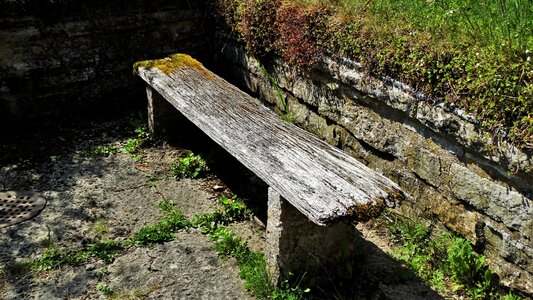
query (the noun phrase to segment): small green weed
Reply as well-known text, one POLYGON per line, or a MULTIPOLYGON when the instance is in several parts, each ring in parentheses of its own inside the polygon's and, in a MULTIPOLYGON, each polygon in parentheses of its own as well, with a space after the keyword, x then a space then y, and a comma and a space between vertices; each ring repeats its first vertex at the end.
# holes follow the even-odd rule
POLYGON ((103 295, 107 297, 112 297, 115 293, 110 287, 103 283, 98 283, 96 286, 96 290, 102 294, 103 295))
POLYGON ((141 247, 149 247, 158 244, 174 240, 175 239, 174 232, 191 226, 191 224, 185 217, 182 212, 174 208, 174 203, 169 199, 165 199, 157 205, 160 208, 167 213, 165 215, 158 223, 144 227, 137 231, 133 236, 131 243, 141 247))
POLYGON ((111 240, 104 240, 104 241, 90 245, 86 250, 79 251, 81 257, 85 256, 89 258, 95 257, 100 259, 107 263, 113 262, 115 258, 119 255, 120 251, 124 249, 124 245, 119 242, 111 240))
POLYGON ((240 270, 239 275, 241 278, 245 279, 245 288, 253 293, 257 298, 264 299, 275 298, 277 294, 283 294, 283 288, 278 291, 272 283, 271 277, 268 271, 267 264, 263 253, 250 251, 245 259, 239 265, 240 270))
POLYGON ((108 233, 109 229, 109 225, 102 219, 98 219, 95 224, 93 230, 97 235, 104 235, 108 233))
POLYGON ((135 138, 131 138, 127 139, 122 147, 122 151, 129 154, 133 154, 137 152, 139 149, 141 145, 141 141, 139 139, 135 138))
POLYGON ((232 222, 241 221, 250 217, 251 211, 246 206, 244 202, 235 195, 230 198, 223 196, 218 201, 220 208, 215 209, 213 213, 208 213, 193 217, 192 222, 193 226, 201 229, 205 234, 216 229, 218 225, 226 225, 232 222))
POLYGON ((219 255, 224 258, 230 257, 234 257, 238 259, 243 259, 249 252, 247 247, 240 238, 236 236, 233 232, 228 229, 224 227, 219 227, 209 233, 209 237, 215 242, 215 249, 219 255))
POLYGON ((189 153, 186 157, 180 158, 176 163, 171 166, 171 172, 175 177, 179 178, 184 177, 193 179, 198 177, 204 173, 207 169, 207 165, 205 161, 201 157, 200 155, 194 155, 193 153, 189 153))
POLYGON ((97 272, 96 275, 101 278, 104 277, 104 276, 109 274, 109 270, 108 267, 104 267, 100 268, 97 272))
POLYGON ((109 157, 119 152, 119 148, 115 145, 100 145, 102 146, 98 146, 89 151, 89 154, 95 155, 96 156, 109 157))
POLYGON ((504 295, 501 299, 502 300, 519 300, 522 298, 519 296, 515 295, 511 292, 507 293, 509 294, 504 295))
POLYGON ((462 238, 456 237, 453 236, 448 247, 446 264, 453 278, 458 282, 457 288, 465 288, 467 293, 475 299, 489 298, 493 296, 495 285, 496 283, 493 278, 492 273, 489 268, 485 265, 485 257, 474 252, 469 242, 462 238))
POLYGON ((250 217, 251 212, 246 206, 244 202, 235 195, 233 195, 230 199, 225 196, 221 197, 218 202, 222 209, 216 211, 220 214, 220 218, 225 224, 237 221, 241 221, 250 217))
POLYGON ((152 136, 148 131, 146 125, 143 124, 139 126, 134 130, 137 135, 137 138, 143 142, 147 142, 152 140, 152 136))
POLYGON ((55 244, 48 247, 47 248, 38 259, 30 260, 29 265, 33 270, 38 271, 46 270, 51 269, 61 264, 63 255, 59 250, 59 249, 55 244))
POLYGON ((151 225, 144 227, 140 229, 135 233, 133 237, 133 241, 136 246, 145 247, 152 246, 155 244, 162 243, 174 240, 175 237, 172 231, 161 224, 157 224, 151 225))
MULTIPOLYGON (((274 299, 280 299, 289 300, 304 299, 306 294, 310 292, 310 288, 305 288, 305 289, 300 286, 303 279, 302 276, 296 283, 292 283, 287 279, 283 280, 280 285, 280 288, 274 292, 271 298, 274 299)), ((289 276, 293 276, 293 274, 289 272, 289 276)))
POLYGON ((137 162, 142 160, 142 154, 138 153, 141 147, 152 141, 152 138, 145 125, 139 125, 135 130, 136 138, 128 138, 123 144, 121 150, 122 152, 130 154, 132 159, 137 162))
POLYGON ((167 198, 162 201, 158 203, 158 208, 159 208, 165 212, 168 212, 166 213, 173 211, 174 209, 175 204, 174 203, 172 200, 172 199, 167 198))

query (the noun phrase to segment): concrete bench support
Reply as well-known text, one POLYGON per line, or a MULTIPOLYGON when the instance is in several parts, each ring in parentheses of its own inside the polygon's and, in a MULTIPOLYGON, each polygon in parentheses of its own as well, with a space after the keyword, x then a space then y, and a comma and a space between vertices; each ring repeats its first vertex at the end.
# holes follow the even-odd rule
POLYGON ((331 278, 338 274, 329 274, 343 267, 352 260, 355 247, 356 230, 353 224, 347 220, 342 220, 328 226, 319 226, 311 221, 281 196, 272 188, 268 188, 268 215, 266 236, 267 244, 266 254, 270 272, 275 283, 281 278, 287 278, 289 272, 296 274, 305 274, 311 278, 319 279, 325 277, 331 278))
POLYGON ((147 86, 146 90, 148 103, 147 105, 148 123, 148 129, 153 135, 158 136, 169 134, 175 132, 180 127, 180 123, 185 121, 183 115, 173 107, 170 103, 151 87, 147 86))

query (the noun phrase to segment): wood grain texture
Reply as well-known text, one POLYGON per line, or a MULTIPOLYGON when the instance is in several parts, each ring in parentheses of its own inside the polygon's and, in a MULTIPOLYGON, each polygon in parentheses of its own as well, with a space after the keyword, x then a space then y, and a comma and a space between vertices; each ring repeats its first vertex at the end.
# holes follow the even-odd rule
POLYGON ((243 92, 216 75, 210 79, 193 68, 180 67, 169 76, 157 69, 139 68, 139 75, 187 118, 281 195, 301 212, 318 225, 324 225, 343 217, 365 218, 376 214, 386 205, 392 206, 402 198, 403 194, 397 185, 385 177, 372 170, 340 150, 331 146, 310 133, 284 121, 254 98, 243 92))

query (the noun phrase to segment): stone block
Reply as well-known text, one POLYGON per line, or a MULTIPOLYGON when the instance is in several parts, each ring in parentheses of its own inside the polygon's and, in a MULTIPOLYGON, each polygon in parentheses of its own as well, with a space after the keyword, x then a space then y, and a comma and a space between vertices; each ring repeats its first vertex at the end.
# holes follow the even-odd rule
POLYGON ((337 274, 331 274, 351 261, 354 253, 357 233, 355 227, 351 222, 343 221, 327 226, 316 225, 280 196, 278 192, 269 187, 268 194, 268 216, 266 237, 267 241, 266 250, 267 261, 274 282, 279 282, 280 278, 289 276, 289 272, 298 275, 306 274, 306 278, 313 278, 317 280, 334 278, 337 274))
POLYGON ((164 135, 172 132, 176 132, 182 122, 185 122, 185 117, 182 115, 167 101, 157 92, 152 87, 147 87, 146 90, 148 102, 147 106, 148 110, 147 114, 148 118, 148 128, 151 133, 156 136, 164 135))
POLYGON ((482 211, 492 218, 493 220, 502 222, 511 229, 518 231, 523 231, 530 222, 533 214, 533 202, 525 197, 521 194, 507 187, 498 184, 477 174, 466 167, 454 163, 450 166, 448 187, 452 195, 476 208, 477 210, 482 211))

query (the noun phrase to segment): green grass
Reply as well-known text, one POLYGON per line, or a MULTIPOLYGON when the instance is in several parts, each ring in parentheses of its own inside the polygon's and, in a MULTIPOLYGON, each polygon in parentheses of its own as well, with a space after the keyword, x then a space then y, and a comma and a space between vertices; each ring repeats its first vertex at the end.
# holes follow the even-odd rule
POLYGON ((29 261, 28 264, 32 270, 39 271, 53 269, 63 265, 79 265, 94 258, 99 259, 107 263, 111 263, 120 253, 125 247, 121 242, 109 240, 103 240, 103 241, 90 245, 86 248, 77 250, 67 250, 61 249, 54 243, 50 243, 40 257, 29 261))
POLYGON ((431 33, 435 43, 448 42, 455 46, 468 45, 477 45, 483 47, 490 47, 505 53, 526 55, 526 50, 533 51, 533 6, 529 0, 450 0, 431 1, 411 0, 342 0, 337 4, 343 10, 352 14, 362 11, 367 11, 385 25, 393 26, 399 24, 405 24, 413 29, 431 33))

